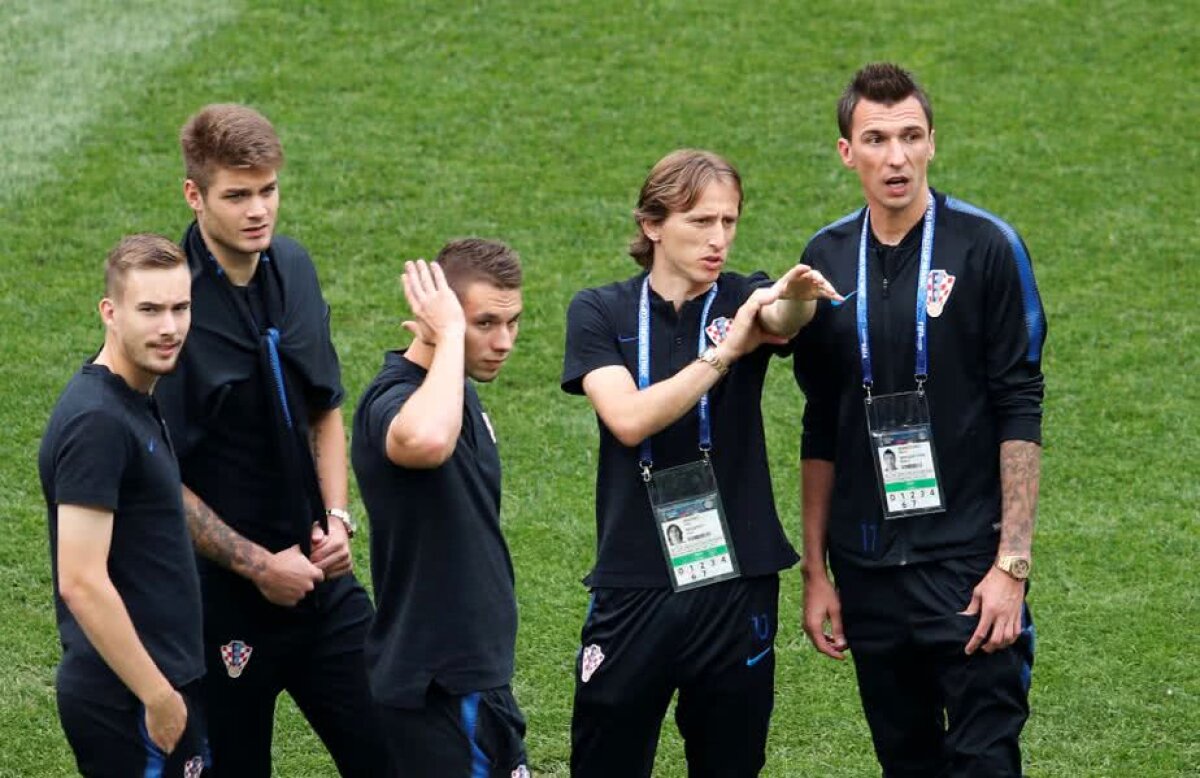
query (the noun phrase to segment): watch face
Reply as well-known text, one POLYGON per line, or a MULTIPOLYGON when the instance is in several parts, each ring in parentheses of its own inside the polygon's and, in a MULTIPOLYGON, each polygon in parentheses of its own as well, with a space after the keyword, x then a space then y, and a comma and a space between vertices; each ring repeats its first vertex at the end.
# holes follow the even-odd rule
POLYGON ((1012 573, 1020 577, 1024 577, 1028 575, 1030 568, 1030 564, 1028 560, 1022 558, 1018 558, 1012 561, 1011 568, 1012 573))

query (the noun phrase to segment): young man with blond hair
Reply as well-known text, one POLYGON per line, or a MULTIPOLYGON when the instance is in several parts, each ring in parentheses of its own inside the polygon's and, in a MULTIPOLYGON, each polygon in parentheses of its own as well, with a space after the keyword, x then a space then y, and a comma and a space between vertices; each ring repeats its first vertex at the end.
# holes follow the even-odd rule
POLYGON ((56 612, 64 654, 55 678, 60 720, 84 776, 155 775, 196 778, 206 765, 205 725, 199 687, 203 672, 200 593, 172 444, 153 396, 156 383, 174 368, 190 326, 191 282, 182 250, 158 235, 139 234, 124 238, 107 257, 104 296, 98 308, 105 328, 105 346, 76 373, 56 403, 44 436, 38 462, 48 514, 56 612))

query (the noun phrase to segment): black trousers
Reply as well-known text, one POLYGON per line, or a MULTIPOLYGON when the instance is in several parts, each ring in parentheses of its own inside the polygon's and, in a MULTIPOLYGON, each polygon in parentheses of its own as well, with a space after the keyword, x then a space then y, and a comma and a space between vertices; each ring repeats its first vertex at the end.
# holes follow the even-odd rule
POLYGON ((321 584, 294 608, 277 607, 267 602, 249 581, 218 570, 202 576, 205 612, 205 650, 207 669, 204 685, 214 777, 223 778, 268 778, 271 774, 271 748, 276 700, 281 691, 287 691, 329 751, 341 775, 374 778, 388 774, 389 764, 369 692, 362 647, 374 611, 367 594, 351 574, 321 584))
POLYGON ((765 748, 774 695, 774 644, 778 603, 778 576, 732 580, 676 594, 667 589, 596 588, 582 631, 582 646, 577 660, 572 731, 571 775, 580 778, 619 776, 630 778, 651 775, 662 722, 674 691, 679 690, 675 719, 683 738, 690 777, 735 778, 757 775, 765 763, 765 748))
POLYGON ((1021 776, 1019 737, 1029 713, 1028 692, 1031 678, 1035 634, 1027 605, 1023 612, 1023 630, 1015 645, 990 655, 980 650, 967 657, 963 650, 978 624, 978 617, 958 615, 968 606, 974 589, 991 567, 995 557, 990 555, 879 569, 865 569, 837 560, 831 561, 842 604, 844 628, 856 669, 861 700, 884 776, 1021 776))
POLYGON ((462 695, 451 695, 434 684, 429 690, 424 707, 411 709, 380 705, 380 718, 397 778, 529 778, 523 738, 526 730, 525 720, 508 686, 462 695))
POLYGON ((145 725, 145 709, 131 692, 121 699, 103 703, 75 695, 68 689, 59 689, 57 693, 58 709, 63 730, 74 753, 80 774, 89 778, 128 778, 132 776, 161 776, 165 778, 197 778, 208 765, 209 760, 205 729, 205 720, 198 681, 179 689, 189 712, 186 727, 173 751, 169 754, 162 751, 150 738, 145 725))

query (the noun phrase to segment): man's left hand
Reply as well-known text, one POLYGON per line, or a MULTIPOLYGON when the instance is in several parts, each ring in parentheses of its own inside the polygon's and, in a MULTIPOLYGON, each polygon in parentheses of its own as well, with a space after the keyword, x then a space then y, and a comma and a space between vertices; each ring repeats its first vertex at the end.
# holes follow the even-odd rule
POLYGON ((323 530, 319 523, 314 523, 312 528, 310 561, 324 572, 326 580, 342 576, 352 571, 352 557, 347 531, 340 519, 331 515, 328 519, 328 534, 323 530))
POLYGON ((993 566, 978 585, 974 588, 971 601, 960 615, 979 616, 978 626, 965 647, 965 653, 971 656, 981 645, 985 653, 992 653, 1008 647, 1016 641, 1021 631, 1025 589, 1025 583, 1015 579, 1003 571, 993 566))
POLYGON ((779 299, 787 299, 801 301, 807 301, 821 299, 827 299, 839 301, 843 298, 820 272, 804 264, 797 264, 775 282, 771 288, 779 299))

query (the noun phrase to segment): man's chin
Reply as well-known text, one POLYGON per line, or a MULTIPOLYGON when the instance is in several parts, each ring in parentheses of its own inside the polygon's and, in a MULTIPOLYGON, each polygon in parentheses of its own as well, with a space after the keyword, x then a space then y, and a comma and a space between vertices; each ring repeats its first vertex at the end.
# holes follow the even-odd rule
POLYGON ((483 368, 481 367, 469 372, 469 374, 472 380, 481 383, 488 383, 496 379, 501 371, 501 367, 489 368, 483 368))

